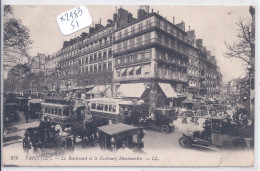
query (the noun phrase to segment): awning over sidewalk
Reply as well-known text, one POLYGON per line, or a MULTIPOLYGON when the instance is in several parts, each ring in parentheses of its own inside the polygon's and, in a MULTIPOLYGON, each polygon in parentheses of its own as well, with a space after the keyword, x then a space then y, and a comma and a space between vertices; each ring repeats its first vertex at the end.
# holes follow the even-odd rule
POLYGON ((145 91, 145 87, 143 83, 132 83, 128 84, 121 84, 118 90, 117 91, 118 96, 123 97, 131 97, 140 98, 144 92, 145 91))
POLYGON ((178 98, 177 94, 169 83, 158 83, 162 90, 168 99, 169 98, 178 98))
POLYGON ((111 86, 109 85, 100 85, 96 86, 85 94, 89 94, 100 95, 101 93, 105 93, 108 89, 110 89, 111 86))

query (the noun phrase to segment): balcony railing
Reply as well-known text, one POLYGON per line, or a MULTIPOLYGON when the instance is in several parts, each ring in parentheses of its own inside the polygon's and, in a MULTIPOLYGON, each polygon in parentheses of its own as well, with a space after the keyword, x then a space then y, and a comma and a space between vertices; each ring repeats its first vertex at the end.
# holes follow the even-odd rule
POLYGON ((137 49, 135 48, 140 48, 144 46, 146 46, 152 44, 157 44, 165 48, 172 49, 180 53, 188 55, 187 51, 185 51, 179 48, 177 48, 177 46, 173 44, 170 44, 156 38, 153 38, 139 42, 134 43, 136 44, 131 44, 123 47, 119 47, 119 48, 113 50, 113 53, 116 54, 118 53, 127 51, 137 49))
POLYGON ((180 40, 192 45, 192 42, 188 39, 182 36, 180 36, 180 34, 175 33, 180 31, 175 31, 178 29, 173 28, 171 29, 172 26, 165 27, 160 25, 160 24, 156 22, 152 22, 149 24, 145 24, 145 25, 141 27, 137 27, 137 28, 133 30, 129 29, 129 31, 122 34, 114 37, 114 41, 119 41, 127 37, 136 35, 141 32, 155 28, 161 29, 169 34, 173 35, 174 37, 179 39, 180 40))
MULTIPOLYGON (((72 55, 69 55, 69 56, 59 60, 60 63, 68 61, 75 58, 79 57, 83 55, 85 55, 89 53, 93 53, 92 52, 100 50, 109 46, 112 46, 112 43, 102 43, 101 45, 97 45, 86 49, 80 51, 72 55)), ((109 56, 108 54, 108 57, 111 57, 112 55, 109 56)))

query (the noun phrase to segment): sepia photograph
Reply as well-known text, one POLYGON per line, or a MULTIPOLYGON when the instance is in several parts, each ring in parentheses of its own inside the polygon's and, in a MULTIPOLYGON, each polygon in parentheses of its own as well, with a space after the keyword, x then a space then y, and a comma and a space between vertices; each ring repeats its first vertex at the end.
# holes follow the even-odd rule
POLYGON ((137 5, 14 5, 3 4, 2 9, 2 38, 2 58, 3 68, 1 68, 3 89, 1 118, 2 122, 2 166, 8 166, 210 166, 254 166, 255 160, 254 146, 255 136, 255 6, 245 6, 137 5))

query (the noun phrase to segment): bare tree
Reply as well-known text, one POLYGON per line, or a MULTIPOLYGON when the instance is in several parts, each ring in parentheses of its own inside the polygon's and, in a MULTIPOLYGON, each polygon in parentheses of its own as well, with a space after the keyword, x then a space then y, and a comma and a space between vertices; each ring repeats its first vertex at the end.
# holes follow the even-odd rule
POLYGON ((232 45, 229 44, 225 42, 225 43, 227 50, 224 55, 225 57, 230 58, 236 58, 240 59, 245 62, 248 66, 254 68, 255 64, 254 62, 255 54, 255 33, 254 24, 252 24, 252 20, 248 20, 244 21, 241 19, 240 19, 237 24, 238 28, 238 34, 237 32, 238 41, 233 43, 232 45))

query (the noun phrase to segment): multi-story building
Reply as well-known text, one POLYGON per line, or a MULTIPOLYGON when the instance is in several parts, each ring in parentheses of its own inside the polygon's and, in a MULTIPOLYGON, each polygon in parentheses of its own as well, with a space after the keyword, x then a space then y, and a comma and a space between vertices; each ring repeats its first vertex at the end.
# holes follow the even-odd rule
MULTIPOLYGON (((161 106, 166 104, 173 105, 173 99, 177 99, 180 94, 186 91, 188 81, 187 70, 189 48, 193 48, 186 38, 185 25, 183 22, 178 25, 175 25, 156 13, 150 12, 140 9, 138 11, 137 19, 135 19, 126 23, 121 23, 120 18, 118 21, 114 39, 113 52, 115 63, 114 75, 116 96, 120 96, 138 98, 142 98, 148 102, 151 110, 156 107, 161 106)), ((126 18, 132 15, 125 10, 121 8, 118 10, 119 16, 123 16, 122 22, 126 22, 124 18, 126 18)))
POLYGON ((100 24, 96 24, 94 28, 91 26, 89 34, 85 34, 78 38, 73 39, 70 41, 65 43, 61 51, 61 57, 59 62, 60 70, 60 85, 62 89, 75 89, 90 88, 94 87, 93 89, 87 92, 87 94, 92 95, 96 95, 104 92, 105 90, 107 96, 111 96, 111 88, 113 72, 112 44, 112 36, 114 29, 114 23, 112 20, 108 20, 107 24, 105 27, 100 24))
MULTIPOLYGON (((219 88, 217 87, 218 90, 216 91, 217 82, 217 78, 219 75, 218 68, 216 62, 215 56, 211 56, 211 52, 207 50, 205 46, 203 46, 203 40, 201 39, 197 39, 196 42, 197 47, 199 50, 199 60, 200 84, 200 95, 204 96, 205 95, 208 97, 214 97, 216 96, 216 92, 219 93, 219 88)), ((219 79, 218 79, 219 81, 221 80, 219 79)))
POLYGON ((149 13, 149 7, 144 9, 140 8, 136 18, 126 10, 121 7, 113 16, 113 20, 107 20, 106 26, 101 25, 101 21, 89 29, 89 33, 83 33, 78 37, 64 42, 62 49, 56 54, 46 61, 46 70, 52 68, 52 72, 59 73, 59 77, 58 84, 62 90, 82 89, 88 96, 118 96, 132 98, 142 99, 149 103, 151 112, 156 107, 165 105, 169 106, 178 105, 181 97, 187 96, 186 92, 192 93, 193 97, 203 95, 207 93, 211 96, 220 89, 220 81, 222 77, 217 70, 216 59, 203 47, 202 40, 196 39, 194 30, 185 31, 185 22, 175 24, 174 16, 171 21, 154 12, 149 13))
POLYGON ((36 57, 35 55, 35 57, 31 59, 30 63, 31 67, 31 72, 37 74, 42 73, 40 72, 44 73, 45 69, 45 61, 46 55, 44 54, 38 53, 36 57))
POLYGON ((188 77, 189 82, 188 87, 188 92, 192 94, 193 94, 194 99, 195 98, 200 96, 199 91, 200 93, 200 74, 199 70, 200 66, 199 57, 199 51, 197 47, 196 46, 196 39, 195 32, 194 30, 190 30, 188 31, 187 32, 187 39, 191 42, 192 46, 189 50, 189 60, 188 65, 189 63, 188 70, 188 77))

